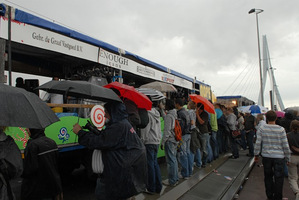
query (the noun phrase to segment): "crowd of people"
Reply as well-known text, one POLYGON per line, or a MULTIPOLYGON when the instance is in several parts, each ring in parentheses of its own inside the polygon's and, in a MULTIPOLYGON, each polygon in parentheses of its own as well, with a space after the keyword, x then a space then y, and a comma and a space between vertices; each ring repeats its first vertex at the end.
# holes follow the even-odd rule
MULTIPOLYGON (((112 102, 104 104, 105 109, 106 127, 103 131, 86 131, 78 124, 74 125, 73 132, 78 135, 78 140, 80 144, 94 150, 101 150, 102 158, 103 172, 98 175, 96 188, 95 192, 97 199, 128 199, 141 192, 146 192, 150 194, 160 194, 163 185, 175 188, 180 179, 188 179, 192 176, 194 167, 203 168, 223 154, 231 151, 230 159, 239 159, 239 151, 248 150, 247 157, 262 156, 264 168, 266 194, 269 199, 281 199, 285 166, 288 166, 288 176, 291 187, 296 195, 296 199, 299 199, 299 190, 297 182, 298 178, 297 167, 299 163, 299 122, 295 114, 286 113, 285 117, 278 120, 275 111, 268 111, 265 115, 260 114, 255 117, 248 111, 241 113, 236 108, 226 107, 218 103, 214 104, 215 113, 206 112, 204 104, 186 100, 179 98, 166 100, 164 106, 159 102, 153 102, 151 110, 140 112, 136 106, 132 106, 132 102, 123 99, 124 103, 112 102), (164 149, 167 166, 167 173, 168 179, 162 181, 160 169, 158 162, 158 154, 159 148, 164 149), (176 119, 179 123, 182 137, 178 142, 175 134, 176 119), (164 118, 164 129, 162 134, 160 117, 164 118), (235 136, 233 132, 240 132, 235 136)), ((1 189, 6 192, 0 194, 7 197, 1 199, 14 199, 10 186, 5 184, 8 180, 21 174, 23 178, 21 199, 63 199, 62 187, 58 169, 57 159, 58 149, 54 141, 46 137, 43 130, 27 129, 30 137, 25 150, 24 166, 20 161, 21 157, 15 144, 9 144, 16 154, 15 167, 8 170, 8 155, 1 149, 1 174, 5 175, 3 179, 1 189)), ((5 135, 5 127, 0 127, 0 148, 4 149, 3 141, 11 143, 12 139, 5 135)))

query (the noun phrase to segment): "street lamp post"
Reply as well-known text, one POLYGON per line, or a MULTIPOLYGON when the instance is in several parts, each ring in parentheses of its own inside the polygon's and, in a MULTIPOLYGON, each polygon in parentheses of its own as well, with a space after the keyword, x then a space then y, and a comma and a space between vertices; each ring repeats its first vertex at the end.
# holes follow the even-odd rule
POLYGON ((256 18, 257 30, 258 48, 259 63, 260 77, 260 89, 261 101, 261 105, 264 106, 264 102, 263 87, 262 70, 261 64, 261 60, 260 45, 259 33, 258 18, 258 14, 264 11, 261 9, 256 9, 254 8, 249 11, 249 14, 254 13, 256 14, 256 18))

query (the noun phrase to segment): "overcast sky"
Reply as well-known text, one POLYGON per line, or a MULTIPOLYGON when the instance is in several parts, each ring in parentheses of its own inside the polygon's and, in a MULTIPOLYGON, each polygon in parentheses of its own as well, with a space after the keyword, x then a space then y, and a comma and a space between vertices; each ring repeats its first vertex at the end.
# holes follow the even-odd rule
MULTIPOLYGON (((257 102, 259 90, 258 46, 257 39, 256 18, 255 14, 247 14, 251 8, 263 9, 265 12, 258 14, 259 20, 260 38, 266 34, 271 58, 271 63, 273 67, 277 84, 285 107, 299 106, 299 93, 297 87, 299 83, 299 72, 298 68, 299 60, 299 0, 284 1, 280 0, 158 0, 90 0, 83 1, 73 0, 53 0, 49 1, 31 0, 4 0, 5 3, 60 24, 108 43, 170 68, 208 84, 212 86, 212 90, 217 96, 226 95, 242 95, 257 102)), ((265 94, 265 106, 270 107, 269 98, 269 77, 265 94)))

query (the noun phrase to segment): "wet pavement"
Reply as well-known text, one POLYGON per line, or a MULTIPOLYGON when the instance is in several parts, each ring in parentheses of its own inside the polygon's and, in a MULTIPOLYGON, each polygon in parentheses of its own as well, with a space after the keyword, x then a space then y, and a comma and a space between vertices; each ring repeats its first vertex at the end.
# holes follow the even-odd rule
MULTIPOLYGON (((244 200, 266 200, 267 198, 265 193, 264 178, 263 165, 262 167, 261 160, 263 159, 259 159, 259 162, 254 165, 248 177, 245 181, 239 193, 239 198, 237 199, 244 200)), ((291 189, 287 178, 285 178, 284 181, 283 194, 284 200, 295 200, 295 196, 291 189)))
MULTIPOLYGON (((159 199, 163 200, 184 199, 220 199, 224 200, 229 199, 234 199, 233 197, 237 197, 235 199, 248 200, 266 200, 263 177, 263 168, 261 165, 261 158, 258 164, 248 164, 253 163, 253 159, 246 157, 246 152, 242 151, 239 159, 230 159, 228 158, 230 154, 221 155, 221 157, 211 163, 205 168, 194 168, 193 176, 187 180, 181 179, 176 187, 163 186, 161 193, 152 195, 145 193, 141 193, 134 198, 137 200, 150 200, 159 199), (243 170, 243 168, 249 168, 250 165, 250 170, 243 170), (231 174, 236 172, 238 175, 231 174)), ((87 199, 94 200, 96 199, 94 193, 96 182, 88 179, 83 167, 73 171, 72 176, 66 176, 62 178, 63 182, 64 200, 78 200, 87 199)), ((290 200, 296 199, 289 185, 287 177, 285 178, 283 194, 284 198, 290 200)), ((20 200, 20 191, 22 179, 17 179, 12 181, 17 200, 20 200)), ((162 161, 160 165, 162 180, 167 179, 166 163, 162 161)))

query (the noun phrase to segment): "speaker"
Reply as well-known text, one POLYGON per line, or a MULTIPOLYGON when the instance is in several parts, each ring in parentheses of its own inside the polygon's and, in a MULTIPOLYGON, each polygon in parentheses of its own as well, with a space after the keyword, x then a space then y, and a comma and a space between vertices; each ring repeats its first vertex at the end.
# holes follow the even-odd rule
POLYGON ((39 86, 39 80, 37 79, 25 79, 25 88, 27 91, 35 93, 38 97, 39 95, 39 90, 34 90, 35 88, 39 86))
POLYGON ((97 85, 102 86, 109 84, 108 83, 106 78, 101 77, 91 76, 88 82, 90 82, 97 85))

